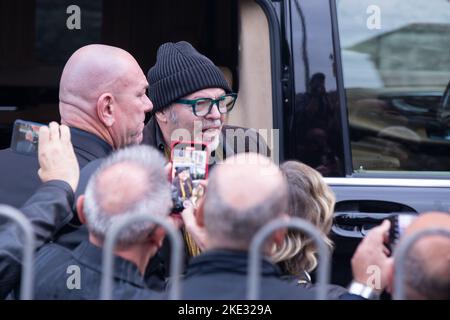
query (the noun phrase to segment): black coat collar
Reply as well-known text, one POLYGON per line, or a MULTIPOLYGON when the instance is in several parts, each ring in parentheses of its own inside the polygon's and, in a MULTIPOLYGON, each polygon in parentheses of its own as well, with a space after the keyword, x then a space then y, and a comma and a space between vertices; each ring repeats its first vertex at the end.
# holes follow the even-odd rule
MULTIPOLYGON (((88 241, 83 241, 73 252, 72 254, 75 259, 83 264, 87 267, 96 271, 102 274, 102 249, 92 244, 88 241)), ((145 288, 147 287, 136 265, 130 261, 129 261, 115 255, 114 260, 114 269, 113 274, 115 278, 122 280, 126 282, 131 283, 141 288, 145 288)))
POLYGON ((76 128, 70 127, 71 135, 71 141, 77 155, 83 158, 88 162, 100 158, 104 157, 111 153, 113 149, 111 145, 110 145, 99 137, 91 133, 76 128))
MULTIPOLYGON (((224 250, 212 250, 206 251, 198 256, 191 259, 188 266, 186 278, 197 275, 202 274, 217 273, 222 272, 240 274, 247 274, 248 260, 248 252, 245 251, 229 250, 222 249, 224 250)), ((281 271, 278 266, 270 262, 267 258, 263 258, 262 267, 261 271, 263 276, 273 276, 277 278, 281 276, 281 271)))

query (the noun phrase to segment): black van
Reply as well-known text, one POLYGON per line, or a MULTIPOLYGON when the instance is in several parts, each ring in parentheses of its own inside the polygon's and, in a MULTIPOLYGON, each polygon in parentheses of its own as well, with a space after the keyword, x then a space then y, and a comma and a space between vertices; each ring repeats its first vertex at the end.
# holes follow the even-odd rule
POLYGON ((228 122, 265 131, 267 139, 274 150, 274 160, 281 161, 295 159, 305 162, 322 173, 337 195, 336 216, 332 231, 336 246, 333 260, 333 282, 346 285, 350 278, 349 259, 360 239, 372 225, 372 218, 384 217, 386 213, 419 212, 431 210, 448 211, 450 206, 450 2, 446 0, 193 0, 138 1, 118 0, 42 0, 17 1, 0 0, 0 149, 9 146, 13 120, 18 118, 38 122, 58 120, 58 87, 61 71, 70 54, 81 46, 91 43, 104 43, 124 48, 134 55, 145 72, 154 63, 157 48, 162 42, 187 40, 221 67, 239 97, 235 110, 229 115, 228 122))

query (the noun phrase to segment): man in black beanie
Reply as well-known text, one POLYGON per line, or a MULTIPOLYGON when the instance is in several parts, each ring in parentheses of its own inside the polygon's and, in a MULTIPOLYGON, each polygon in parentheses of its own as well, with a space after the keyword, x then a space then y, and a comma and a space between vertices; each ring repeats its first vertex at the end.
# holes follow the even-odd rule
MULTIPOLYGON (((224 125, 225 114, 231 111, 234 106, 237 94, 233 93, 219 68, 209 59, 194 49, 192 45, 184 41, 174 43, 166 43, 160 46, 157 53, 157 60, 154 66, 150 68, 147 77, 149 84, 148 93, 153 105, 152 117, 144 129, 142 143, 151 145, 163 152, 169 161, 172 141, 180 140, 189 141, 197 141, 206 143, 210 152, 209 166, 220 163, 228 157, 245 152, 254 152, 269 155, 269 150, 263 138, 254 130, 224 125)), ((186 244, 187 257, 197 256, 201 251, 189 233, 183 232, 186 244)), ((170 263, 170 255, 168 243, 166 241, 161 249, 160 254, 168 271, 170 263)), ((187 214, 194 214, 190 211, 184 212, 183 221, 187 214)))
POLYGON ((149 96, 154 106, 151 119, 144 130, 143 143, 151 145, 162 151, 169 159, 171 142, 182 137, 187 140, 196 141, 202 141, 208 144, 211 153, 210 164, 218 163, 232 155, 243 152, 256 152, 268 155, 269 151, 263 138, 253 130, 224 125, 225 114, 231 111, 234 106, 237 94, 233 93, 219 68, 209 59, 197 51, 188 42, 183 41, 175 43, 165 43, 158 48, 156 64, 150 68, 147 77, 149 84, 149 96))

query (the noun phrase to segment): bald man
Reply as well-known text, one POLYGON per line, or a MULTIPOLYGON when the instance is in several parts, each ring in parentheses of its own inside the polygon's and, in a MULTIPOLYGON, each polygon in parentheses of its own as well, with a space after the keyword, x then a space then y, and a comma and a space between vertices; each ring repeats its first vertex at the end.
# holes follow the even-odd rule
MULTIPOLYGON (((70 57, 65 66, 61 78, 59 96, 59 107, 61 118, 61 123, 67 125, 70 129, 76 156, 81 168, 93 160, 107 156, 111 151, 127 145, 138 144, 142 141, 142 133, 144 126, 145 113, 151 111, 153 106, 146 94, 148 84, 145 76, 135 59, 127 52, 119 48, 103 45, 89 45, 79 49, 70 57)), ((39 167, 37 157, 14 152, 10 149, 0 150, 0 202, 20 208, 41 183, 37 174, 39 167)))
MULTIPOLYGON (((134 146, 116 152, 106 159, 90 179, 84 196, 79 197, 77 206, 81 221, 86 224, 89 231, 89 238, 84 240, 72 251, 58 244, 48 244, 39 251, 36 261, 36 299, 98 299, 102 274, 101 270, 102 260, 102 246, 108 229, 111 225, 120 221, 125 217, 144 215, 151 215, 163 218, 168 216, 172 204, 169 184, 164 169, 164 158, 157 150, 147 146, 134 146), (78 266, 80 278, 77 289, 69 288, 67 269, 74 265, 78 266)), ((118 235, 115 257, 113 292, 113 299, 144 299, 151 298, 155 291, 164 289, 164 278, 155 279, 150 283, 144 279, 148 265, 154 261, 153 257, 161 245, 165 233, 162 228, 146 223, 134 223, 118 235)))
MULTIPOLYGON (((450 239, 442 236, 429 236, 419 240, 408 253, 406 257, 406 266, 404 271, 405 279, 405 291, 406 299, 421 300, 450 300, 450 239)), ((421 215, 410 224, 401 240, 417 232, 434 228, 440 228, 450 230, 450 213, 438 212, 429 212, 421 215)), ((394 267, 392 264, 391 274, 394 275, 394 267)), ((389 277, 393 280, 393 276, 389 277)), ((392 288, 392 282, 390 287, 392 288)))
MULTIPOLYGON (((287 185, 279 169, 267 158, 257 154, 251 153, 228 157, 222 166, 217 166, 211 174, 206 195, 199 205, 197 216, 197 225, 205 231, 204 252, 192 259, 189 263, 182 288, 182 299, 245 299, 248 251, 252 238, 263 225, 279 217, 283 217, 287 204, 287 185)), ((281 280, 279 270, 268 259, 264 259, 262 268, 261 299, 313 299, 312 293, 281 280)), ((267 257, 272 244, 281 244, 284 238, 285 230, 274 232, 265 249, 267 257)))
MULTIPOLYGON (((450 299, 450 239, 440 236, 428 236, 418 241, 406 255, 406 265, 404 270, 406 299, 450 299)), ((349 291, 354 294, 362 294, 365 298, 377 299, 384 289, 392 293, 394 282, 395 259, 390 257, 385 245, 389 240, 390 221, 386 220, 378 227, 372 229, 359 245, 352 259, 352 267, 354 280, 350 286, 349 291), (379 271, 379 281, 374 281, 372 274, 373 266, 377 266, 379 271)), ((450 213, 440 212, 428 212, 420 215, 409 225, 400 239, 400 243, 406 238, 417 232, 434 228, 442 228, 450 231, 450 213)))

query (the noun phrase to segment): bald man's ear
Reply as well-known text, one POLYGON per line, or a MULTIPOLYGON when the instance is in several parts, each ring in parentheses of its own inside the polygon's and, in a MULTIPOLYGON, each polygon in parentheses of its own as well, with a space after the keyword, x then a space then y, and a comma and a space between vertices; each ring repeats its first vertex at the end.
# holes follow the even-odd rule
POLYGON ((84 203, 85 197, 86 196, 82 195, 80 196, 79 196, 76 203, 76 207, 78 216, 79 219, 82 224, 86 224, 86 218, 84 212, 84 203))
POLYGON ((98 98, 96 108, 97 114, 99 119, 106 127, 110 127, 114 124, 115 120, 114 111, 114 99, 111 93, 104 93, 98 98))

